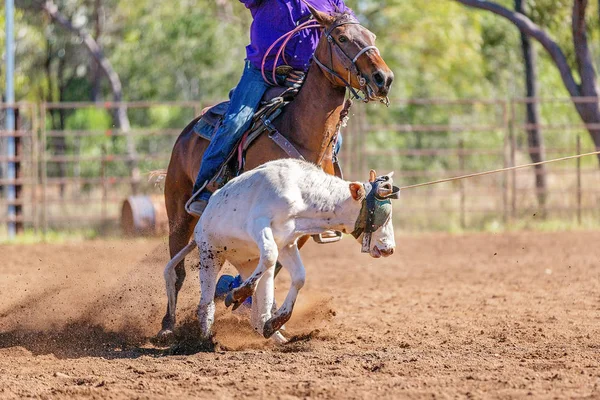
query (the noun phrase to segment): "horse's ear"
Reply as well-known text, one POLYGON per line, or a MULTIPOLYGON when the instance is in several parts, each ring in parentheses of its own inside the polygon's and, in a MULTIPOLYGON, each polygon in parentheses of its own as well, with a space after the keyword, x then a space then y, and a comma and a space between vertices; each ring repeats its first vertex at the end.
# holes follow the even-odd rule
POLYGON ((335 18, 324 12, 322 12, 316 9, 312 6, 305 0, 303 0, 303 1, 309 9, 311 13, 317 22, 324 26, 328 26, 332 24, 335 20, 335 18))

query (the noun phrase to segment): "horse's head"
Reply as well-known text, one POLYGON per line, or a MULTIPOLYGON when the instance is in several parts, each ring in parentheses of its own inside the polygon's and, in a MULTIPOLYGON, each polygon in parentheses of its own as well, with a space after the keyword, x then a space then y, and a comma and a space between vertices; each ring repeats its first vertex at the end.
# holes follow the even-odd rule
POLYGON ((347 13, 331 15, 317 10, 307 4, 314 17, 323 27, 324 33, 316 49, 314 59, 331 82, 337 86, 350 86, 355 89, 362 90, 365 94, 367 100, 377 99, 387 103, 387 96, 394 78, 394 75, 380 55, 379 50, 374 45, 376 36, 357 21, 352 15, 347 13))

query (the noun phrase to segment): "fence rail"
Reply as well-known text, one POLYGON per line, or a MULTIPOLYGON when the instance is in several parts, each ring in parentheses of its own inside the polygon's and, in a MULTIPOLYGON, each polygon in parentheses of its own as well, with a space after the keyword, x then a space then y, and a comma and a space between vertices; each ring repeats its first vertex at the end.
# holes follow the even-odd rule
MULTIPOLYGON (((34 104, 33 103, 0 104, 0 118, 4 110, 12 108, 20 110, 16 131, 0 131, 0 143, 7 138, 17 138, 19 150, 15 157, 0 154, 0 224, 17 223, 20 231, 27 227, 36 230, 114 226, 119 216, 121 202, 133 193, 161 193, 146 179, 145 172, 166 167, 174 141, 181 130, 206 105, 194 102, 137 102, 125 103, 133 126, 127 133, 112 126, 112 111, 121 105, 113 102, 93 103, 56 103, 34 104), (16 164, 19 174, 14 180, 3 176, 8 163, 16 164), (7 200, 4 196, 7 185, 17 187, 17 200, 7 200), (9 205, 17 207, 17 216, 10 218, 5 211, 9 205), (142 172, 136 175, 133 166, 142 172)), ((484 170, 513 166, 528 161, 531 154, 552 158, 595 150, 585 129, 600 129, 600 124, 583 124, 572 111, 572 99, 517 99, 506 100, 394 99, 395 107, 388 110, 357 104, 351 109, 351 121, 343 133, 344 142, 340 156, 347 178, 362 180, 370 168, 384 171, 395 170, 397 179, 404 184, 467 174, 484 170), (524 105, 534 101, 540 103, 544 117, 538 125, 528 124, 524 117, 524 105), (542 129, 549 145, 542 148, 528 147, 526 134, 533 128, 542 129), (380 123, 390 115, 394 116, 392 123, 380 123)), ((493 221, 504 223, 515 219, 539 217, 575 218, 580 223, 587 217, 597 220, 600 216, 600 171, 596 160, 587 159, 544 168, 510 172, 405 192, 397 217, 403 227, 420 229, 479 228, 493 221), (546 186, 541 188, 534 183, 539 176, 546 178, 546 186)), ((598 100, 583 98, 574 101, 586 103, 598 100)))

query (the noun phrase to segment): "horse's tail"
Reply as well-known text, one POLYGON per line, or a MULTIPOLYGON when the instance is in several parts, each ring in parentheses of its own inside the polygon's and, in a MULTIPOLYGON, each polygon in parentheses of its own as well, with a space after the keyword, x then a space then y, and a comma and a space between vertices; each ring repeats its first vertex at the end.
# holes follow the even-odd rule
POLYGON ((158 169, 160 170, 155 170, 148 172, 149 177, 148 178, 148 182, 154 184, 154 186, 162 186, 167 175, 167 170, 165 169, 158 169))

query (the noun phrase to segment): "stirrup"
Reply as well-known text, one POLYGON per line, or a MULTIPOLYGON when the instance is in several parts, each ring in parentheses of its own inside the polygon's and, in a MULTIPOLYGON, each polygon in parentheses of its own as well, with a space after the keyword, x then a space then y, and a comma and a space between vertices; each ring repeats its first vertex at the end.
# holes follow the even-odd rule
POLYGON ((340 241, 342 237, 342 232, 338 231, 328 231, 327 233, 333 232, 335 236, 325 236, 322 234, 318 234, 312 235, 313 240, 317 243, 320 244, 325 244, 334 243, 340 241))
POLYGON ((187 201, 185 205, 185 209, 188 213, 193 215, 190 211, 189 206, 195 201, 197 196, 204 190, 209 182, 207 181, 205 181, 205 182, 201 187, 199 190, 192 194, 192 195, 187 201))

